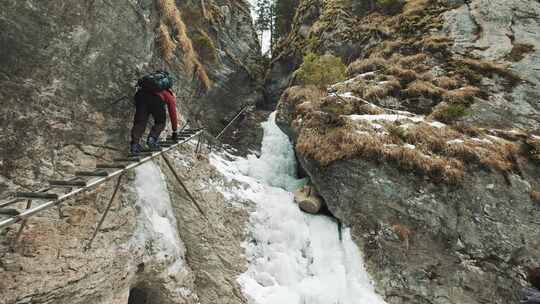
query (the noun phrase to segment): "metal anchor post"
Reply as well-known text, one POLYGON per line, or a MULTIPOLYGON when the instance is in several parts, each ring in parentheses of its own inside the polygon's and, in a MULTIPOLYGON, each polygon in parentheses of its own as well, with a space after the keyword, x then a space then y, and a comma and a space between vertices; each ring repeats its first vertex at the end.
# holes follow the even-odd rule
POLYGON ((178 183, 179 183, 195 206, 196 206, 198 210, 205 219, 208 220, 205 214, 200 206, 194 198, 193 196, 182 181, 172 165, 168 159, 163 153, 162 156, 169 169, 170 169, 178 183))
MULTIPOLYGON (((14 240, 13 241, 12 248, 14 251, 19 240, 26 225, 28 219, 26 217, 22 222, 20 227, 18 231, 14 240)), ((31 208, 32 204, 32 200, 27 200, 26 209, 27 210, 31 208)))
POLYGON ((89 242, 85 247, 85 251, 89 250, 96 236, 106 217, 111 207, 119 188, 122 178, 125 174, 123 172, 118 178, 115 187, 114 191, 111 197, 104 213, 93 234, 89 242))

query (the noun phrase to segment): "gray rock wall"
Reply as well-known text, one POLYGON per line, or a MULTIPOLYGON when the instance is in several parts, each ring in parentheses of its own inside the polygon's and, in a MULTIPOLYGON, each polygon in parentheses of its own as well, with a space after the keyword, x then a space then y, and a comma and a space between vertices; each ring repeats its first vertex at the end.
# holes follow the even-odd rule
MULTIPOLYGON (((0 191, 16 186, 31 186, 45 177, 70 173, 83 163, 77 155, 101 157, 126 152, 134 107, 132 103, 133 87, 137 78, 146 72, 161 68, 169 69, 177 78, 176 90, 181 117, 191 119, 192 124, 207 127, 210 133, 216 134, 244 104, 254 104, 263 94, 257 90, 258 81, 250 70, 256 68, 259 49, 246 2, 206 1, 206 9, 214 9, 221 20, 202 24, 188 23, 188 35, 201 29, 211 33, 217 58, 215 62, 206 64, 205 68, 213 84, 208 92, 201 91, 201 85, 189 71, 183 70, 181 51, 168 64, 162 59, 156 41, 156 28, 160 19, 154 1, 119 1, 112 3, 100 1, 74 1, 67 3, 35 1, 8 1, 1 2, 0 23, 0 98, 2 105, 0 112, 0 129, 3 135, 0 139, 0 191)), ((177 3, 181 12, 201 12, 200 3, 177 3)))
POLYGON ((512 185, 508 185, 502 175, 484 172, 471 173, 462 187, 450 187, 432 184, 412 174, 404 174, 391 166, 358 160, 342 161, 323 169, 313 162, 301 157, 301 163, 324 198, 331 212, 346 224, 353 228, 353 234, 362 247, 371 273, 376 279, 379 292, 385 295, 388 303, 516 303, 524 280, 524 266, 537 264, 540 256, 540 223, 537 219, 538 209, 529 198, 530 185, 516 175, 511 177, 512 185))
MULTIPOLYGON (((363 249, 370 274, 375 278, 378 291, 385 296, 387 303, 517 303, 520 289, 527 284, 524 269, 540 264, 540 223, 537 219, 540 209, 530 197, 530 191, 537 191, 540 180, 539 164, 521 159, 520 173, 506 175, 479 167, 468 167, 464 182, 457 186, 437 184, 424 177, 399 169, 391 162, 377 162, 353 154, 325 166, 299 154, 298 160, 334 215, 352 228, 355 239, 363 249)), ((423 14, 406 25, 416 28, 390 30, 384 26, 391 26, 407 16, 392 17, 374 14, 365 23, 377 20, 385 25, 378 27, 376 22, 364 30, 373 34, 355 31, 362 21, 346 25, 347 15, 333 13, 334 18, 317 17, 306 26, 312 31, 323 29, 350 33, 350 37, 342 39, 342 46, 354 43, 354 39, 364 39, 355 56, 361 58, 377 51, 382 41, 398 44, 408 41, 393 51, 407 53, 407 47, 422 39, 423 22, 434 22, 428 34, 449 38, 450 43, 446 53, 435 54, 438 60, 471 58, 480 62, 484 59, 508 68, 519 80, 514 87, 502 76, 489 77, 487 70, 479 74, 483 98, 476 98, 463 122, 466 126, 505 129, 520 128, 527 132, 539 129, 538 101, 539 53, 538 24, 540 9, 538 1, 433 1, 424 12, 440 14, 431 16, 423 14)), ((303 17, 311 15, 301 5, 290 38, 291 46, 283 48, 276 59, 269 89, 277 96, 289 85, 287 72, 297 67, 284 68, 293 62, 290 54, 313 50, 340 55, 339 37, 317 41, 306 39, 303 17)), ((277 107, 277 124, 294 142, 297 138, 310 109, 286 91, 277 107)), ((347 1, 328 1, 322 15, 347 1)), ((316 132, 323 133, 326 126, 331 131, 333 126, 322 125, 316 132)), ((420 6, 429 1, 406 1, 420 6)), ((367 12, 353 12, 361 19, 367 12)), ((320 101, 315 98, 310 102, 315 105, 320 101)), ((409 15, 415 8, 408 5, 409 15)))
POLYGON ((187 147, 176 153, 169 153, 173 166, 203 211, 202 215, 162 161, 155 162, 165 178, 164 185, 169 193, 171 206, 163 209, 163 201, 153 193, 148 193, 147 197, 155 196, 155 201, 141 201, 134 184, 135 176, 130 173, 123 181, 119 197, 115 200, 109 213, 90 250, 83 250, 102 214, 112 191, 112 182, 89 194, 61 206, 64 217, 60 218, 55 208, 30 219, 19 243, 12 251, 11 245, 16 233, 16 226, 3 231, 0 235, 0 304, 25 303, 71 303, 127 304, 129 296, 137 295, 138 300, 145 298, 156 304, 179 304, 246 303, 235 278, 245 270, 246 265, 241 244, 245 238, 245 227, 248 215, 244 207, 228 204, 214 185, 227 186, 228 182, 203 158, 199 158, 194 154, 195 147, 187 147), (166 225, 176 220, 179 249, 166 234, 166 225), (156 218, 160 224, 156 228, 156 218))
MULTIPOLYGON (((257 69, 259 49, 246 1, 175 1, 185 18, 203 15, 203 7, 217 18, 186 23, 188 36, 203 30, 207 32, 215 48, 216 61, 202 62, 213 85, 208 91, 201 90, 201 83, 182 67, 182 50, 178 51, 170 62, 163 61, 156 39, 159 16, 155 0, 89 1, 24 1, 2 0, 0 15, 0 176, 1 198, 16 190, 35 190, 49 179, 70 178, 75 171, 92 168, 99 162, 126 155, 133 112, 132 97, 136 79, 146 72, 162 68, 170 70, 177 79, 178 108, 183 119, 189 118, 193 126, 204 126, 215 135, 243 104, 254 105, 263 94, 257 89, 260 82, 252 71, 257 69)), ((9 246, 15 235, 17 225, 0 233, 0 303, 127 303, 131 289, 153 299, 153 303, 215 303, 221 298, 228 303, 240 303, 244 301, 232 276, 243 268, 239 244, 243 231, 244 215, 233 208, 227 209, 215 191, 199 195, 218 205, 209 218, 235 217, 237 221, 220 224, 220 229, 233 232, 226 238, 205 226, 199 215, 188 212, 190 202, 167 173, 179 233, 186 253, 163 258, 152 245, 156 240, 151 237, 141 246, 127 246, 142 233, 137 227, 148 225, 133 191, 133 176, 127 179, 91 252, 82 251, 102 213, 112 190, 110 183, 88 195, 62 205, 63 217, 59 218, 56 208, 30 220, 19 247, 13 253, 9 246), (210 249, 223 248, 224 253, 216 254, 210 249)), ((190 173, 179 165, 178 171, 185 176, 212 172, 201 162, 191 158, 190 173)), ((196 194, 202 182, 202 177, 189 180, 188 184, 196 194)), ((256 146, 256 135, 245 143, 246 148, 256 146)), ((192 151, 187 148, 185 157, 190 159, 192 151)))
POLYGON ((452 51, 457 54, 466 54, 509 64, 511 70, 524 80, 509 92, 503 88, 491 85, 500 94, 495 94, 486 102, 479 102, 473 106, 473 111, 478 113, 472 119, 476 122, 486 124, 497 124, 503 127, 517 127, 536 130, 540 128, 539 116, 540 112, 538 87, 540 82, 540 2, 527 0, 507 1, 500 0, 492 1, 475 0, 449 11, 444 14, 445 21, 444 30, 454 41, 452 51))

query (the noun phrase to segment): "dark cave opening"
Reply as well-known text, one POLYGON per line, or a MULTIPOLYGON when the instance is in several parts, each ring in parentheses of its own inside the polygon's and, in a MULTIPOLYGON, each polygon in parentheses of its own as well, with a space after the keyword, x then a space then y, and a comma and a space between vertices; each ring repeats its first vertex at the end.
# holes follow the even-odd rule
POLYGON ((135 287, 130 290, 128 301, 128 304, 148 304, 151 303, 147 300, 149 300, 148 292, 145 288, 135 287))

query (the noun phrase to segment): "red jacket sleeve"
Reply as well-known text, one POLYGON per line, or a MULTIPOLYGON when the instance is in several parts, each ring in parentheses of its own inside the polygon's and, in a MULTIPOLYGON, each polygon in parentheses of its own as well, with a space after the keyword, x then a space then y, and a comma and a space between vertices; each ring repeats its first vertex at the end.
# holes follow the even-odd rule
POLYGON ((172 127, 173 132, 177 130, 178 126, 178 122, 176 106, 176 99, 172 92, 169 90, 165 90, 160 92, 159 93, 159 94, 162 99, 167 105, 169 115, 172 127))

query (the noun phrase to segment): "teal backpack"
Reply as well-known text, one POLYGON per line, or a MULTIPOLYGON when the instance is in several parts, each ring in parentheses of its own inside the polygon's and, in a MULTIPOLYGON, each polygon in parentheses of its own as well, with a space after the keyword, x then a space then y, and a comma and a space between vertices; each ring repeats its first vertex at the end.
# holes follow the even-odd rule
POLYGON ((156 71, 156 72, 148 74, 144 76, 137 81, 137 88, 140 89, 153 92, 158 92, 163 90, 172 88, 174 82, 172 76, 168 72, 164 71, 156 71))

